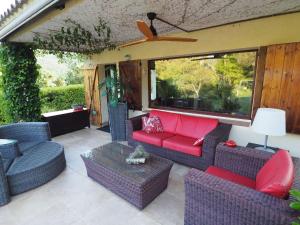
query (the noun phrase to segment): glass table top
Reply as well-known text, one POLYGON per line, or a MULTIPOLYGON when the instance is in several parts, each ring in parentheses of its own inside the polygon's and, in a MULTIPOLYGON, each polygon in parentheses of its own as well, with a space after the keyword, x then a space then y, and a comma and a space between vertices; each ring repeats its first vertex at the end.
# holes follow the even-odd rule
POLYGON ((111 170, 119 174, 133 179, 137 182, 143 182, 160 173, 168 167, 172 166, 173 162, 169 160, 156 156, 152 155, 147 159, 145 164, 131 165, 126 163, 126 159, 131 152, 134 151, 134 148, 115 142, 110 143, 91 150, 80 155, 85 159, 90 160, 98 166, 102 166, 111 170))

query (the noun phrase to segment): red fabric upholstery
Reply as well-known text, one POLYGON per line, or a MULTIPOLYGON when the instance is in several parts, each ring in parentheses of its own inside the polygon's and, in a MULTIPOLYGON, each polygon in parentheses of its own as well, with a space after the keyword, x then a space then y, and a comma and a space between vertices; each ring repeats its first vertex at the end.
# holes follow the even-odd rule
POLYGON ((174 133, 175 133, 176 128, 179 115, 174 113, 165 112, 156 110, 152 110, 150 113, 150 116, 155 116, 159 117, 160 120, 163 126, 163 130, 167 132, 174 133))
POLYGON ((179 115, 176 130, 176 134, 178 134, 184 136, 192 137, 197 139, 203 137, 211 131, 216 128, 218 124, 218 120, 217 119, 213 119, 200 117, 196 117, 183 115, 179 115))
POLYGON ((293 164, 292 159, 287 150, 279 150, 271 157, 261 169, 258 173, 256 177, 256 190, 269 194, 276 197, 283 198, 287 195, 292 185, 294 178, 295 173, 293 164))
POLYGON ((178 135, 175 136, 171 137, 164 140, 163 141, 162 146, 169 149, 196 156, 201 156, 202 151, 201 150, 201 146, 193 146, 193 143, 197 140, 194 138, 178 135))
POLYGON ((161 147, 162 145, 162 141, 167 138, 174 136, 174 134, 168 132, 154 133, 147 133, 144 131, 140 130, 138 131, 134 131, 132 137, 134 139, 138 141, 146 143, 155 145, 161 147))
POLYGON ((250 178, 239 175, 232 172, 231 171, 220 168, 213 166, 209 166, 207 170, 205 172, 209 174, 213 175, 226 180, 251 188, 255 190, 256 184, 255 180, 250 179, 250 178))

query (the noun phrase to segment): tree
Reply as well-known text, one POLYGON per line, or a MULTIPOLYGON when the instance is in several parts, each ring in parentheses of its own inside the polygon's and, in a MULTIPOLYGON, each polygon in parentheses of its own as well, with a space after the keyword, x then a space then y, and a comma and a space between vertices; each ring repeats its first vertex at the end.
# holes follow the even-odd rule
POLYGON ((156 69, 159 79, 172 81, 173 85, 177 86, 179 91, 183 96, 187 97, 191 97, 198 98, 201 88, 204 84, 216 82, 217 77, 216 77, 215 73, 212 69, 207 63, 196 60, 192 58, 180 58, 182 59, 166 60, 156 61, 156 69))

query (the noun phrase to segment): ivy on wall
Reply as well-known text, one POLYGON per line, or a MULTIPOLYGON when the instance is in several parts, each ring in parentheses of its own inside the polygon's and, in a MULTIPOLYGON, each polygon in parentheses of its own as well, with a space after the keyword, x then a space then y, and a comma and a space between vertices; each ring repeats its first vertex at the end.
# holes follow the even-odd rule
POLYGON ((32 46, 20 43, 2 43, 0 47, 0 58, 2 77, 4 97, 7 103, 8 111, 13 121, 17 122, 22 121, 36 121, 40 120, 41 108, 39 93, 39 88, 36 82, 38 75, 36 60, 32 46))

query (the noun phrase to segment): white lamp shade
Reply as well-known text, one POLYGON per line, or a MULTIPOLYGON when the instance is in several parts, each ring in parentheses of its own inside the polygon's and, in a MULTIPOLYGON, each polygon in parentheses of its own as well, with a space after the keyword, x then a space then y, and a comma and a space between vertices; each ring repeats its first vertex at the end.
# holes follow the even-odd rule
POLYGON ((286 134, 286 115, 284 110, 269 108, 259 108, 254 119, 252 126, 252 128, 255 132, 260 133, 265 135, 276 136, 282 136, 286 134))

